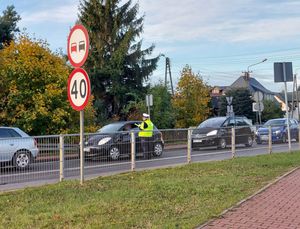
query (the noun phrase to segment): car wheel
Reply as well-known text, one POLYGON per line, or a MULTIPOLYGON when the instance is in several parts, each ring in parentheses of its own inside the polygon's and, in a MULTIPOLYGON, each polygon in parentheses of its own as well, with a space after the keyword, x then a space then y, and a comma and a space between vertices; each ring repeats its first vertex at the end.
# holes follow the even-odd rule
POLYGON ((253 138, 250 136, 248 136, 247 139, 247 143, 245 144, 247 147, 251 147, 253 143, 253 138))
POLYGON ((156 157, 160 157, 162 155, 163 151, 163 147, 161 143, 158 142, 154 144, 153 153, 154 156, 156 157))
POLYGON ((13 165, 18 169, 19 169, 23 170, 28 168, 30 164, 31 160, 31 156, 30 152, 26 151, 19 151, 14 155, 13 160, 13 165))
POLYGON ((219 141, 219 148, 221 149, 225 149, 227 145, 226 140, 223 138, 222 137, 219 141))
POLYGON ((110 156, 110 158, 113 160, 118 160, 120 157, 120 149, 119 151, 118 147, 114 146, 112 147, 111 148, 109 152, 110 156))
POLYGON ((286 143, 287 142, 287 138, 285 134, 283 134, 282 139, 282 143, 286 143))

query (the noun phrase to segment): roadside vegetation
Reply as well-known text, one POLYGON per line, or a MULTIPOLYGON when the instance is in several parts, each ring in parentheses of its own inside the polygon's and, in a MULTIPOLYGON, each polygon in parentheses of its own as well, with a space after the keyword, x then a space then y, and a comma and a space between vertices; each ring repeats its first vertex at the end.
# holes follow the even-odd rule
POLYGON ((2 228, 192 228, 203 223, 212 218, 218 216, 221 212, 254 193, 267 184, 273 181, 279 176, 300 165, 300 153, 285 153, 227 160, 218 162, 198 163, 177 167, 130 173, 94 179, 86 182, 81 186, 78 181, 66 181, 62 183, 0 194, 0 224, 2 228))
MULTIPOLYGON (((175 76, 179 79, 173 95, 170 91, 171 87, 167 82, 150 83, 150 81, 155 82, 153 73, 156 69, 159 59, 168 58, 158 50, 156 51, 154 43, 145 47, 142 40, 145 16, 140 16, 138 1, 103 0, 86 0, 80 2, 78 6, 78 18, 74 23, 82 24, 87 28, 91 45, 88 59, 84 66, 91 80, 92 89, 89 104, 85 110, 85 132, 94 132, 102 126, 115 121, 140 119, 142 113, 148 112, 145 102, 146 94, 153 94, 153 105, 150 111, 152 120, 159 129, 180 128, 187 128, 191 126, 197 126, 204 120, 211 116, 218 115, 225 115, 227 111, 227 103, 224 95, 221 101, 221 107, 220 111, 213 110, 213 104, 219 102, 211 100, 210 93, 212 87, 208 85, 199 73, 195 73, 189 63, 175 76)), ((36 38, 26 33, 26 28, 19 28, 18 24, 22 19, 12 4, 5 9, 0 15, 0 44, 0 115, 1 125, 18 127, 31 135, 46 135, 79 132, 79 115, 72 109, 67 99, 67 80, 72 69, 63 50, 53 51, 45 40, 36 38)), ((234 114, 247 116, 250 120, 255 118, 252 108, 253 102, 247 89, 239 89, 226 92, 226 96, 233 96, 234 114)), ((270 104, 264 104, 263 120, 282 115, 280 107, 270 104)))

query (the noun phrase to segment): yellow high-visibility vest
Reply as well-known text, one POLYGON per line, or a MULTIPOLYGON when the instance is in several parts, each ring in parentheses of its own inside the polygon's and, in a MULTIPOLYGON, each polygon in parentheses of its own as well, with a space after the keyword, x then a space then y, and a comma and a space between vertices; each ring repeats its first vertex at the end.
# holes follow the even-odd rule
POLYGON ((145 121, 141 123, 140 128, 141 130, 138 135, 140 137, 152 137, 153 135, 153 130, 154 126, 150 119, 149 119, 145 120, 145 121), (146 123, 148 125, 147 128, 144 128, 144 123, 146 123))

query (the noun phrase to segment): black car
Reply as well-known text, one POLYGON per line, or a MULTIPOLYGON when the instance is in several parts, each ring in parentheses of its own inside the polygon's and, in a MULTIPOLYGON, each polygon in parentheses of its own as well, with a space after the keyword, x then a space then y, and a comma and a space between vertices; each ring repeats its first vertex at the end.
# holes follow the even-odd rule
MULTIPOLYGON (((95 159, 105 157, 107 157, 113 160, 117 160, 121 157, 126 157, 130 156, 131 152, 131 139, 130 132, 134 130, 136 142, 136 152, 137 156, 143 154, 142 151, 140 139, 138 136, 139 129, 137 125, 141 124, 141 121, 123 121, 109 124, 104 126, 100 129, 93 135, 89 136, 88 140, 84 144, 85 159, 95 159)), ((164 146, 164 142, 162 137, 162 133, 154 126, 153 135, 150 140, 151 144, 150 143, 152 154, 153 156, 158 157, 162 155, 164 146)))
POLYGON ((232 134, 232 127, 235 127, 235 144, 244 144, 249 147, 252 146, 254 137, 254 128, 250 120, 245 117, 241 117, 235 116, 237 117, 216 117, 208 119, 201 123, 192 133, 192 149, 204 147, 215 146, 222 149, 226 148, 227 145, 231 144, 232 134))

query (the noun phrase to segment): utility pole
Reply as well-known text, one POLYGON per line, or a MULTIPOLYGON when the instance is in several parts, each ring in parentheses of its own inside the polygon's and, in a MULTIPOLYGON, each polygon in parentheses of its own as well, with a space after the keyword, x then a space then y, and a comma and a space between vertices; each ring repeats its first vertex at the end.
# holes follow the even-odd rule
POLYGON ((168 79, 167 75, 169 74, 170 79, 171 89, 172 95, 174 95, 174 92, 172 80, 171 69, 170 62, 170 58, 166 57, 165 72, 165 87, 167 87, 167 77, 168 79))
MULTIPOLYGON (((299 97, 298 92, 297 78, 297 74, 294 74, 294 81, 293 92, 294 90, 294 85, 295 87, 296 98, 297 112, 297 119, 300 120, 299 107, 299 99, 298 95, 299 97)), ((294 102, 294 97, 293 99, 293 104, 294 102)))
MULTIPOLYGON (((245 73, 245 80, 249 81, 250 77, 250 73, 251 73, 253 72, 249 70, 250 67, 260 64, 268 60, 267 59, 268 58, 263 59, 262 61, 252 64, 247 67, 247 71, 243 73, 245 73)), ((258 123, 258 120, 260 125, 261 123, 261 109, 260 102, 259 100, 258 107, 259 105, 258 113, 256 113, 256 119, 258 123)))
POLYGON ((295 91, 295 75, 294 73, 293 80, 293 84, 292 95, 292 99, 291 114, 292 119, 294 116, 294 104, 295 98, 294 100, 295 92, 297 89, 295 91))

